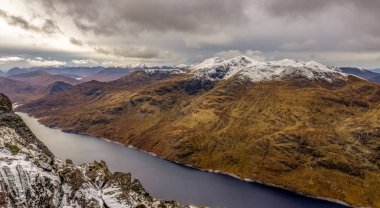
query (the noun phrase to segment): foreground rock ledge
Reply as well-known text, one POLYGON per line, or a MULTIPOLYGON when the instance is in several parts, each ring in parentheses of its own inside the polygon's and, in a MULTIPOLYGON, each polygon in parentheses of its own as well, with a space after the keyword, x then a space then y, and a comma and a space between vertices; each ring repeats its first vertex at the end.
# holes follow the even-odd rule
POLYGON ((111 173, 108 169, 104 161, 85 164, 76 167, 71 160, 64 162, 58 159, 48 150, 44 144, 37 139, 24 123, 12 110, 11 102, 4 95, 0 94, 0 207, 15 207, 19 208, 28 207, 82 207, 91 208, 134 207, 138 208, 151 207, 162 207, 173 208, 190 207, 188 206, 182 206, 173 201, 163 201, 155 199, 147 193, 137 179, 132 180, 130 173, 111 173))

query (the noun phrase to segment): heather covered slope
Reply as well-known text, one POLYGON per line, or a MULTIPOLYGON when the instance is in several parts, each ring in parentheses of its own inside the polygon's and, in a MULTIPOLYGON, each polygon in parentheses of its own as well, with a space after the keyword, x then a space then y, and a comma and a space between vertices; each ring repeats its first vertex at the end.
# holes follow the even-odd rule
POLYGON ((244 58, 207 64, 203 63, 202 67, 190 69, 191 73, 170 74, 157 72, 138 72, 116 81, 108 83, 91 82, 75 86, 63 96, 52 95, 23 106, 19 109, 40 118, 43 123, 70 131, 95 135, 138 147, 158 154, 169 159, 202 168, 223 171, 242 177, 277 185, 305 194, 335 199, 359 206, 380 207, 380 200, 378 192, 380 185, 379 157, 380 145, 380 87, 367 81, 327 69, 316 63, 286 62, 265 64, 248 62, 244 58))

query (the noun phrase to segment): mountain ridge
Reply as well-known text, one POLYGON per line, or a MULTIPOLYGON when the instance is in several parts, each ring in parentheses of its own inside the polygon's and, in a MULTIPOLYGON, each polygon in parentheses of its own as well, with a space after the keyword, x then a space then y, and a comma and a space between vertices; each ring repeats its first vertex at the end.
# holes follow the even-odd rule
POLYGON ((313 61, 306 62, 287 59, 285 59, 278 61, 258 61, 245 56, 239 56, 234 58, 226 60, 217 57, 205 60, 199 64, 194 65, 190 67, 190 71, 196 75, 194 76, 207 77, 213 79, 228 79, 235 76, 246 78, 254 82, 258 82, 266 80, 283 79, 294 77, 302 77, 313 80, 321 80, 329 82, 332 82, 332 79, 345 80, 346 74, 332 68, 329 68, 317 62, 313 61))

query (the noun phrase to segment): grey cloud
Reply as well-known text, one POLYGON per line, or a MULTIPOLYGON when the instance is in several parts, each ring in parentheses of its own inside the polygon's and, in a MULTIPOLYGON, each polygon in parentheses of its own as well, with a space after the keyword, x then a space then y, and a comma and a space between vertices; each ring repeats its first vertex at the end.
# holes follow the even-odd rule
POLYGON ((71 37, 70 40, 71 43, 75 45, 82 46, 83 46, 83 42, 80 40, 73 37, 71 37))
POLYGON ((314 40, 308 40, 301 42, 286 42, 280 45, 280 49, 292 51, 303 50, 312 49, 316 47, 316 45, 317 41, 313 39, 314 40))
POLYGON ((2 10, 0 10, 0 17, 4 18, 10 26, 11 25, 16 26, 28 31, 29 31, 46 34, 53 34, 59 32, 60 32, 60 30, 53 20, 47 19, 45 19, 44 24, 41 26, 34 25, 22 17, 20 16, 10 15, 6 12, 2 10))
POLYGON ((93 48, 99 53, 106 55, 110 55, 123 58, 133 58, 148 59, 159 58, 163 58, 168 55, 168 54, 156 49, 149 48, 143 47, 129 47, 126 49, 109 49, 98 47, 93 48))
POLYGON ((142 48, 131 48, 133 49, 123 50, 114 50, 114 54, 118 56, 130 58, 140 58, 147 59, 158 58, 162 57, 162 54, 157 50, 142 48))
MULTIPOLYGON (((35 9, 32 14, 46 15, 45 18, 55 20, 72 44, 95 51, 88 53, 88 57, 76 57, 76 59, 84 59, 101 57, 110 61, 136 59, 141 58, 142 62, 159 61, 170 63, 173 59, 177 63, 184 60, 189 63, 218 54, 229 56, 240 54, 245 54, 249 51, 262 51, 262 55, 268 59, 289 58, 300 59, 304 58, 309 59, 314 57, 319 61, 328 60, 329 64, 342 62, 369 65, 377 64, 361 57, 360 54, 372 54, 380 51, 380 27, 377 27, 380 16, 380 1, 376 0, 158 0, 38 0, 44 4, 43 10, 31 1, 22 0, 35 9), (349 56, 345 56, 346 52, 355 52, 349 56), (65 17, 65 22, 58 19, 65 17), (310 54, 316 55, 310 58, 310 54)), ((27 21, 18 21, 17 26, 31 29, 27 21)), ((9 15, 0 12, 0 18, 9 15)), ((372 61, 379 55, 373 55, 372 61)))
POLYGON ((315 14, 321 17, 321 16, 325 15, 326 10, 334 8, 338 8, 342 9, 345 8, 352 14, 358 18, 356 19, 361 19, 365 16, 379 17, 380 1, 374 0, 261 0, 261 5, 269 12, 273 15, 278 16, 284 16, 311 15, 315 14))
POLYGON ((106 35, 110 35, 119 33, 120 31, 120 29, 118 29, 117 25, 111 25, 111 23, 108 23, 103 21, 99 21, 88 23, 89 22, 83 19, 74 19, 73 21, 76 27, 83 32, 87 33, 88 32, 92 32, 96 34, 106 35))
POLYGON ((372 13, 372 11, 378 11, 380 7, 380 1, 372 0, 362 0, 358 1, 354 0, 350 0, 354 5, 360 8, 365 9, 368 11, 367 14, 378 15, 379 15, 378 12, 372 13))
POLYGON ((376 0, 362 0, 358 1, 352 0, 353 2, 354 8, 356 8, 356 18, 352 18, 351 23, 355 25, 355 27, 354 28, 363 32, 367 32, 377 36, 380 37, 380 27, 378 27, 380 16, 380 1, 376 0))
POLYGON ((268 11, 275 15, 285 15, 289 16, 298 15, 306 15, 315 14, 315 13, 328 8, 333 5, 340 4, 344 4, 348 2, 350 0, 266 0, 265 2, 264 0, 264 5, 268 11))
POLYGON ((343 41, 340 45, 343 49, 353 51, 378 51, 380 48, 380 37, 378 36, 373 36, 366 34, 361 35, 363 36, 353 38, 346 41, 343 41))
POLYGON ((106 49, 98 47, 95 47, 94 50, 101 54, 108 55, 110 55, 112 52, 106 49))
POLYGON ((160 30, 173 30, 185 32, 202 30, 206 28, 211 29, 224 27, 230 24, 238 24, 246 20, 244 12, 243 1, 239 0, 234 1, 226 0, 208 0, 210 1, 199 0, 185 1, 181 0, 177 1, 167 0, 162 1, 150 0, 143 2, 139 0, 131 0, 121 7, 117 7, 122 15, 123 14, 123 20, 127 22, 132 22, 143 27, 145 29, 152 30, 150 29, 160 30))
POLYGON ((60 32, 60 31, 59 27, 55 24, 55 22, 49 19, 48 18, 40 29, 39 27, 40 31, 41 31, 47 34, 51 34, 55 33, 60 32))
POLYGON ((118 33, 123 30, 130 32, 141 31, 162 31, 199 32, 204 32, 214 30, 221 30, 226 27, 233 25, 237 25, 248 20, 244 10, 245 0, 238 0, 234 1, 226 0, 194 0, 190 1, 180 0, 162 0, 158 1, 154 0, 120 0, 106 1, 92 0, 84 1, 62 0, 44 0, 44 5, 49 10, 54 10, 58 11, 58 9, 51 9, 59 7, 63 10, 65 14, 75 17, 74 22, 79 29, 86 32, 91 31, 97 34, 113 34, 118 33))
MULTIPOLYGON (((261 5, 272 15, 276 17, 286 17, 292 21, 296 21, 300 18, 304 18, 308 19, 309 23, 323 19, 327 15, 329 11, 332 12, 330 19, 325 19, 325 21, 333 21, 340 20, 342 25, 337 25, 337 28, 342 27, 347 27, 343 29, 351 31, 360 30, 364 32, 369 32, 380 36, 380 27, 376 27, 380 18, 380 1, 376 0, 263 0, 261 5)), ((347 35, 346 33, 341 35, 347 35)))

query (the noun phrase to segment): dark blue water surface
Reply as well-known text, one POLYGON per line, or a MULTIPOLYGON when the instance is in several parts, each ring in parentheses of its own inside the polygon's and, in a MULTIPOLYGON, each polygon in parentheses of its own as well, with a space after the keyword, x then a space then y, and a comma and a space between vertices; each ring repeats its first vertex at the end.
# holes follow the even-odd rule
POLYGON ((111 171, 127 172, 131 172, 133 176, 139 179, 147 191, 157 198, 171 200, 175 200, 183 204, 202 205, 214 208, 341 208, 346 207, 341 205, 298 195, 291 192, 254 183, 245 182, 232 177, 219 174, 209 173, 190 168, 170 162, 130 148, 93 137, 67 133, 41 125, 37 120, 23 113, 18 113, 37 137, 48 146, 49 149, 57 156, 62 159, 72 159, 76 164, 80 164, 97 160, 102 160, 106 161, 111 171))

